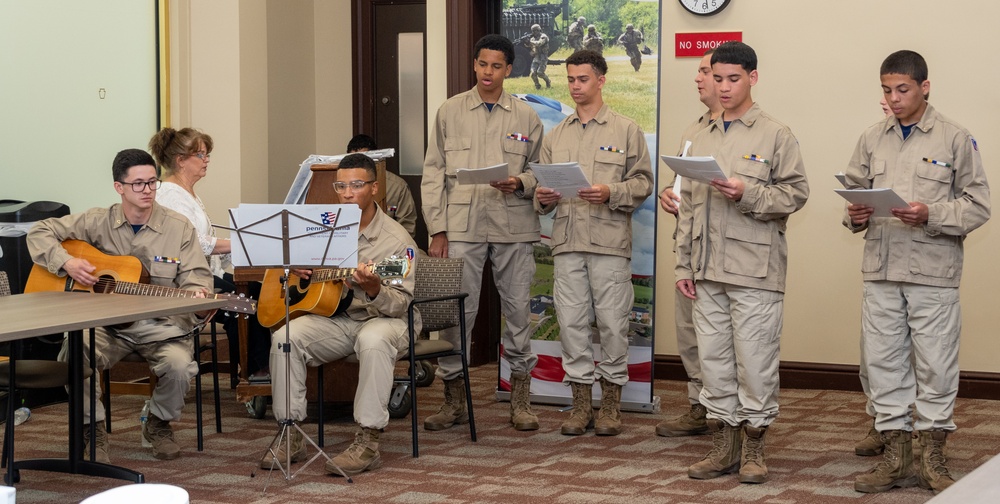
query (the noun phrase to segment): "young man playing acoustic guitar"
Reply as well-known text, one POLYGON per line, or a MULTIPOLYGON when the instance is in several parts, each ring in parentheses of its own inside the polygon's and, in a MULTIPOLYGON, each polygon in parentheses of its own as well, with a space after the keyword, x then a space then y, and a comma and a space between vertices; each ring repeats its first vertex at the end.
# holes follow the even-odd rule
MULTIPOLYGON (((213 280, 195 231, 187 217, 156 204, 155 196, 159 183, 153 158, 140 149, 128 149, 117 153, 112 166, 114 186, 122 201, 107 208, 94 208, 82 213, 40 221, 28 232, 27 245, 34 262, 59 276, 70 276, 79 285, 90 287, 97 282, 98 267, 91 263, 98 258, 73 257, 62 245, 62 241, 74 239, 89 243, 105 254, 135 256, 148 272, 153 285, 196 291, 199 298, 212 288, 213 280)), ((150 401, 150 416, 142 431, 143 437, 152 444, 153 453, 156 458, 168 460, 178 458, 180 450, 173 437, 170 422, 179 419, 191 381, 199 369, 193 358, 192 333, 197 330, 198 319, 208 314, 186 314, 140 321, 124 328, 100 328, 96 329, 95 352, 98 369, 108 369, 128 354, 135 352, 145 358, 158 379, 150 401)), ((104 409, 95 410, 97 429, 89 433, 89 401, 84 401, 85 439, 95 445, 96 461, 108 463, 109 442, 104 426, 104 409)), ((85 338, 84 364, 89 366, 89 339, 85 338)), ((65 341, 58 360, 69 360, 65 341)), ((89 378, 84 382, 85 390, 90 387, 89 378)))
MULTIPOLYGON (((358 268, 346 282, 347 290, 339 303, 347 307, 329 316, 308 314, 292 320, 289 325, 290 353, 290 385, 286 388, 286 359, 280 346, 285 343, 285 330, 277 330, 272 336, 271 357, 273 410, 276 420, 292 419, 300 422, 306 415, 306 366, 317 366, 356 354, 360 363, 359 381, 354 403, 354 417, 359 426, 353 444, 326 464, 327 472, 339 476, 338 468, 349 476, 380 467, 379 432, 388 424, 389 416, 387 406, 393 383, 393 369, 399 353, 408 348, 406 310, 413 296, 414 278, 410 273, 400 282, 386 285, 365 263, 371 261, 376 262, 391 256, 411 259, 410 272, 415 266, 415 244, 405 229, 379 209, 373 200, 378 190, 375 163, 364 154, 351 154, 341 159, 334 188, 343 204, 357 204, 362 210, 358 240, 358 268), (286 389, 290 395, 290 411, 286 411, 286 389)), ((296 461, 306 453, 302 433, 291 428, 291 462, 296 461)), ((283 463, 289 459, 282 442, 274 455, 283 463)), ((307 280, 312 276, 313 270, 294 270, 295 275, 307 280)), ((265 457, 261 465, 264 469, 272 467, 271 457, 265 457)))

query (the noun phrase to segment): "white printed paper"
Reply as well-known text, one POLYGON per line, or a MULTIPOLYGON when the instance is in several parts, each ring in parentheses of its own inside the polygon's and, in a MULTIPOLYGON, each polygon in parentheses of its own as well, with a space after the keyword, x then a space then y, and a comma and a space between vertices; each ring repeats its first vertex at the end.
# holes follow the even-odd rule
POLYGON ((698 181, 708 183, 717 179, 726 180, 728 178, 719 166, 714 158, 710 156, 704 157, 691 157, 665 156, 660 157, 677 175, 687 177, 693 181, 698 181))
POLYGON ((500 164, 484 168, 472 169, 461 168, 456 170, 456 176, 459 184, 488 184, 494 181, 505 181, 509 178, 507 162, 500 164))
POLYGON ((587 189, 592 186, 577 162, 568 162, 553 164, 544 164, 528 163, 538 182, 538 186, 552 189, 559 193, 565 198, 576 197, 579 189, 587 189))
POLYGON ((909 204, 890 188, 879 188, 877 189, 835 189, 835 192, 843 197, 852 204, 859 204, 875 208, 872 217, 892 217, 890 210, 894 208, 909 208, 909 204))
POLYGON ((280 267, 285 266, 318 266, 352 268, 357 266, 358 234, 361 210, 356 204, 320 204, 298 205, 258 204, 241 204, 238 208, 230 209, 230 224, 232 228, 232 262, 234 266, 280 267), (284 256, 283 224, 282 211, 288 211, 288 258, 284 256))

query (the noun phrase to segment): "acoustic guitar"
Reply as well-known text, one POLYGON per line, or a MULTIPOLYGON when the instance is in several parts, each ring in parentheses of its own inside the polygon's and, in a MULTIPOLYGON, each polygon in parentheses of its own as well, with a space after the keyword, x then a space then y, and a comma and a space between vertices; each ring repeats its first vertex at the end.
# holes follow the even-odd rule
MULTIPOLYGON (((77 291, 104 294, 116 294, 194 298, 201 292, 149 284, 149 275, 138 258, 130 256, 117 256, 105 254, 88 243, 77 240, 66 240, 61 244, 71 256, 85 259, 97 268, 93 274, 99 280, 91 287, 80 285, 70 276, 61 277, 51 273, 45 268, 37 264, 32 266, 24 292, 55 291, 77 291)), ((223 310, 240 314, 254 314, 257 309, 257 302, 242 295, 219 293, 204 295, 210 299, 226 299, 228 303, 223 310)))
MULTIPOLYGON (((306 281, 291 273, 288 278, 289 298, 289 320, 309 313, 328 317, 336 313, 340 305, 344 287, 344 281, 354 274, 356 268, 314 269, 310 279, 306 281)), ((283 325, 285 321, 285 299, 281 278, 284 274, 284 268, 266 269, 262 282, 257 317, 262 326, 274 329, 283 325)), ((382 279, 383 283, 398 283, 408 275, 410 264, 408 259, 392 256, 370 266, 371 271, 382 279)))

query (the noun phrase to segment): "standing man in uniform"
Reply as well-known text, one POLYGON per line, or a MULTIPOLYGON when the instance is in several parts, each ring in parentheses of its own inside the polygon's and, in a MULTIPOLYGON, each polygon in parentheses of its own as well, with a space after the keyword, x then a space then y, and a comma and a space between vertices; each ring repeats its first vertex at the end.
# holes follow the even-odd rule
MULTIPOLYGON (((160 186, 154 159, 147 152, 137 149, 125 149, 116 155, 112 167, 114 188, 122 200, 108 208, 94 208, 82 213, 42 220, 32 227, 27 236, 27 245, 33 261, 54 274, 71 277, 78 284, 90 287, 97 282, 96 267, 83 257, 74 257, 61 245, 64 240, 82 240, 105 254, 135 256, 148 272, 153 285, 210 293, 214 282, 195 230, 188 217, 155 203, 156 191, 160 186)), ((202 320, 195 314, 182 314, 140 321, 125 327, 97 327, 94 349, 97 369, 110 369, 125 356, 134 352, 146 359, 158 379, 149 404, 149 417, 142 429, 142 437, 151 444, 154 458, 165 460, 175 459, 181 455, 170 423, 180 418, 191 380, 198 373, 198 364, 194 359, 193 336, 202 320)), ((94 442, 96 461, 109 463, 109 441, 104 426, 104 408, 91 413, 89 401, 84 401, 84 429, 87 446, 94 442), (95 432, 90 432, 90 417, 93 413, 96 423, 95 432)), ((58 359, 64 362, 68 360, 68 341, 64 341, 58 359)), ((89 338, 84 338, 84 365, 89 366, 89 338)), ((91 377, 84 380, 84 389, 89 390, 91 377)), ((102 392, 97 386, 97 401, 102 392)))
POLYGON ((638 46, 644 43, 643 35, 641 31, 635 30, 633 24, 627 24, 625 33, 621 34, 616 42, 623 45, 635 71, 638 72, 641 65, 641 52, 638 46))
MULTIPOLYGON (((479 306, 483 271, 487 258, 492 262, 494 279, 501 299, 501 311, 506 321, 503 339, 503 354, 511 366, 511 422, 516 430, 537 430, 538 420, 529 407, 531 374, 538 357, 532 353, 529 330, 530 288, 535 272, 533 244, 540 240, 540 223, 531 203, 537 181, 528 169, 528 162, 537 160, 542 138, 543 126, 538 116, 530 106, 505 92, 502 84, 512 69, 515 46, 505 37, 491 33, 476 43, 473 63, 477 82, 474 88, 449 99, 439 108, 425 158, 422 185, 423 213, 431 239, 428 252, 431 257, 460 257, 464 259, 463 290, 469 294, 466 303, 467 344, 471 345, 471 336, 479 306), (489 184, 461 185, 456 180, 456 170, 462 168, 483 168, 507 162, 509 177, 489 184)), ((438 412, 424 420, 426 430, 443 430, 468 421, 460 357, 439 358, 437 375, 444 380, 445 401, 438 412)), ((442 331, 442 337, 458 347, 460 335, 456 329, 442 331)))
POLYGON ((541 29, 540 25, 534 23, 531 27, 531 36, 528 41, 528 48, 530 49, 532 57, 530 76, 535 85, 535 89, 540 89, 539 77, 544 80, 547 88, 551 87, 550 79, 545 72, 547 66, 549 50, 548 51, 549 37, 541 29))
POLYGON ((883 61, 880 71, 882 90, 893 115, 868 128, 860 138, 845 175, 848 188, 891 188, 909 203, 909 207, 891 209, 892 217, 873 217, 874 208, 862 205, 848 205, 844 223, 852 232, 866 231, 863 261, 862 366, 867 368, 871 403, 876 413, 875 427, 884 445, 884 459, 867 473, 856 478, 855 491, 870 493, 918 484, 937 493, 955 483, 946 464, 945 448, 947 436, 956 429, 953 416, 959 381, 958 355, 961 326, 959 290, 964 254, 964 238, 988 220, 991 213, 989 188, 975 138, 963 127, 937 112, 926 100, 930 87, 926 61, 916 52, 905 50, 892 53, 883 61), (917 429, 922 450, 917 467, 913 468, 912 431, 917 429), (910 404, 915 404, 916 418, 910 415, 910 404))
POLYGON ((575 22, 570 25, 567 36, 567 44, 575 51, 583 48, 582 42, 584 37, 584 28, 586 25, 586 17, 580 16, 575 22))
POLYGON ((689 478, 710 479, 738 470, 741 483, 762 483, 768 479, 763 447, 767 428, 778 415, 778 372, 787 254, 785 235, 788 217, 803 207, 810 192, 798 143, 788 127, 772 118, 753 101, 750 90, 758 78, 756 54, 751 47, 738 41, 721 44, 710 58, 719 100, 724 110, 720 117, 693 137, 692 156, 713 156, 729 178, 707 184, 686 179, 682 183, 675 272, 679 293, 694 300, 694 321, 703 381, 700 403, 707 408, 707 424, 713 435, 713 448, 702 460, 688 468, 689 478))
MULTIPOLYGON (((417 213, 411 192, 405 181, 398 175, 386 169, 385 174, 386 186, 385 191, 385 213, 405 228, 411 237, 415 239, 417 213)), ((369 135, 357 134, 349 141, 346 153, 361 153, 378 149, 375 139, 369 135)))
POLYGON ((562 194, 550 188, 538 187, 535 193, 535 208, 542 214, 556 211, 551 240, 554 265, 553 291, 560 331, 564 380, 572 387, 573 411, 561 427, 562 435, 581 435, 593 427, 596 435, 619 435, 622 426, 620 408, 622 387, 628 382, 628 316, 634 304, 634 290, 631 280, 632 230, 631 215, 652 192, 653 176, 644 133, 634 121, 611 110, 603 101, 602 89, 606 79, 607 64, 602 55, 582 49, 566 59, 568 86, 577 109, 546 135, 539 158, 543 164, 577 161, 593 185, 574 194, 562 194), (596 318, 602 354, 600 362, 595 366, 591 316, 596 318), (601 385, 601 407, 595 423, 592 404, 592 388, 596 379, 601 385))
MULTIPOLYGON (((697 339, 693 323, 693 300, 678 293, 675 296, 675 322, 678 350, 682 364, 688 377, 688 395, 690 406, 689 411, 673 419, 666 420, 656 425, 656 434, 662 436, 683 436, 703 434, 708 431, 706 420, 706 409, 700 402, 700 395, 703 387, 701 370, 698 353, 697 339)), ((708 49, 702 58, 695 79, 700 100, 709 110, 686 128, 682 135, 678 155, 685 155, 685 146, 693 137, 721 115, 723 110, 718 98, 712 72, 711 59, 714 49, 708 49)), ((678 205, 680 198, 672 189, 674 182, 672 181, 666 185, 659 198, 661 209, 678 217, 678 205)), ((675 227, 675 253, 677 232, 675 227)))

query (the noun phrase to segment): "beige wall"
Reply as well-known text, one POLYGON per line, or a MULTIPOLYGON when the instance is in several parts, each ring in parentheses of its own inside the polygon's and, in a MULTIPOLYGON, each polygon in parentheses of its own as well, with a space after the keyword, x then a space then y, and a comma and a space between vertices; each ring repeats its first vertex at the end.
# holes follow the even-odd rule
MULTIPOLYGON (((975 133, 989 173, 998 160, 992 147, 1000 143, 1000 127, 986 111, 997 111, 999 97, 972 87, 973 83, 996 82, 1000 68, 980 61, 971 48, 994 46, 1000 37, 989 22, 1000 14, 1000 5, 979 2, 974 16, 950 3, 933 0, 805 2, 798 0, 737 0, 720 15, 701 19, 683 12, 677 1, 662 2, 664 46, 661 64, 660 142, 664 153, 675 148, 682 129, 702 112, 692 81, 697 59, 672 57, 672 33, 696 31, 741 31, 758 53, 760 79, 753 96, 768 111, 791 127, 801 144, 813 193, 806 208, 791 218, 788 235, 790 255, 782 360, 850 364, 858 363, 861 239, 840 226, 842 201, 831 192, 836 183, 832 175, 843 169, 863 128, 880 118, 878 67, 885 55, 903 47, 920 51, 929 61, 933 104, 975 133)), ((225 209, 241 202, 281 202, 298 163, 309 153, 340 150, 351 134, 351 82, 341 74, 350 67, 350 10, 348 2, 315 0, 220 0, 189 3, 177 0, 172 16, 191 11, 170 43, 180 56, 174 115, 209 132, 218 139, 210 176, 198 186, 202 194, 218 195, 209 202, 213 219, 222 220, 225 209), (233 179, 241 181, 239 194, 230 190, 233 179)), ((967 239, 966 272, 962 287, 964 324, 961 364, 964 370, 1000 372, 992 326, 996 316, 990 288, 1000 282, 1000 269, 990 265, 988 250, 1000 248, 1000 233, 991 222, 967 239)), ((673 331, 672 219, 662 218, 658 228, 657 354, 676 353, 673 331)), ((428 120, 445 98, 445 1, 427 0, 428 120)))
MULTIPOLYGON (((996 176, 996 145, 1000 144, 1000 125, 993 118, 999 97, 974 85, 1000 79, 1000 67, 981 62, 1000 38, 992 22, 1000 12, 1000 5, 977 2, 975 12, 936 0, 804 2, 800 0, 737 0, 718 16, 701 18, 685 13, 677 2, 663 1, 662 16, 667 47, 663 47, 660 139, 663 150, 675 149, 683 127, 703 112, 692 81, 698 60, 673 57, 672 36, 675 32, 743 31, 743 40, 755 48, 759 61, 759 82, 752 94, 763 108, 791 127, 802 147, 812 193, 805 208, 791 217, 788 234, 790 254, 781 360, 854 364, 858 363, 862 241, 840 225, 843 202, 832 190, 838 185, 832 175, 845 168, 861 131, 881 117, 878 68, 883 58, 897 49, 917 50, 929 61, 932 102, 937 109, 970 129, 976 137, 995 187, 1000 187, 1000 177, 996 176)), ((995 332, 996 306, 991 288, 1000 282, 1000 269, 993 264, 991 251, 1000 248, 998 222, 989 222, 966 240, 965 275, 962 282, 963 330, 960 364, 963 370, 1000 372, 995 332)), ((659 221, 660 250, 657 266, 661 279, 657 288, 658 353, 675 353, 676 345, 672 338, 673 298, 670 245, 672 218, 659 221)))
POLYGON ((215 142, 209 176, 199 183, 198 192, 203 195, 211 217, 219 224, 228 223, 227 209, 243 203, 281 203, 301 161, 311 154, 340 154, 352 134, 352 82, 343 72, 350 69, 351 28, 348 2, 313 0, 215 0, 211 2, 174 1, 170 3, 171 91, 171 125, 175 127, 192 126, 211 134, 215 142))

